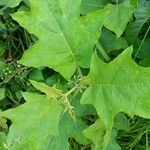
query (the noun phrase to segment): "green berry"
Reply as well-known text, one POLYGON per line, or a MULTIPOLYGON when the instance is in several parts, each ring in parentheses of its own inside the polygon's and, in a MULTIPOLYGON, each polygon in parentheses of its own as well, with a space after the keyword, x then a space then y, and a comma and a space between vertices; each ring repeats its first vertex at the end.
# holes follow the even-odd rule
POLYGON ((8 67, 5 69, 8 71, 11 69, 8 67))
POLYGON ((25 68, 24 73, 27 73, 27 70, 25 68))
POLYGON ((4 77, 1 77, 1 80, 4 80, 4 77))
POLYGON ((19 64, 16 66, 19 68, 22 66, 19 64))
POLYGON ((13 72, 10 70, 7 72, 10 74, 13 72))
POLYGON ((7 71, 6 73, 5 71, 4 75, 8 75, 7 71))

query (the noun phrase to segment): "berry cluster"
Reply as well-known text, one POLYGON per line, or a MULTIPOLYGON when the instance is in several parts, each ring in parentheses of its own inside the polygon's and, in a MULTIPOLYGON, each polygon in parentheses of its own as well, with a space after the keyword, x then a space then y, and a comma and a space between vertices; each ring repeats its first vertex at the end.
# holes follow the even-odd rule
POLYGON ((0 73, 0 79, 3 81, 4 80, 15 73, 17 71, 15 70, 21 69, 22 66, 19 64, 15 65, 17 66, 9 65, 5 68, 7 69, 3 69, 0 73))

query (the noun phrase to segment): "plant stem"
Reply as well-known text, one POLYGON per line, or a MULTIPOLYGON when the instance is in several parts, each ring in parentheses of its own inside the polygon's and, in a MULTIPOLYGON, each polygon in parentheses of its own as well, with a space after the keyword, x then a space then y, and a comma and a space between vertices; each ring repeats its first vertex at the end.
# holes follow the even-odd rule
POLYGON ((76 90, 78 87, 78 85, 75 86, 65 94, 66 97, 76 90))
POLYGON ((83 76, 82 73, 82 72, 79 65, 78 64, 77 69, 78 73, 81 78, 83 76))

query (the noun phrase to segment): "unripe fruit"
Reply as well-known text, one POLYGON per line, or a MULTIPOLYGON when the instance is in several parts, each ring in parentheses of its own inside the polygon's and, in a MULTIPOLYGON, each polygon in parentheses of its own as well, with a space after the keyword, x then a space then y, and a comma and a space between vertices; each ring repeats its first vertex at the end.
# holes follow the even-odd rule
POLYGON ((5 69, 8 71, 11 69, 8 67, 5 69))
POLYGON ((10 74, 13 72, 10 70, 7 72, 10 74))
POLYGON ((19 64, 16 66, 19 68, 21 68, 21 65, 19 64))

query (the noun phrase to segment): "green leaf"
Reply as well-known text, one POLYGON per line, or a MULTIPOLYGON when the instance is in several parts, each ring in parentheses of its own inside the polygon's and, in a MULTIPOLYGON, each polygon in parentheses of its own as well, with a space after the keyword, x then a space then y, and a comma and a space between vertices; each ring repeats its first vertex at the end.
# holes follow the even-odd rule
POLYGON ((106 129, 103 123, 99 118, 96 122, 87 129, 86 128, 83 132, 85 136, 93 141, 93 150, 121 150, 120 146, 117 144, 115 139, 117 134, 115 130, 112 130, 112 134, 110 135, 106 129))
POLYGON ((104 28, 102 31, 101 37, 100 39, 100 43, 104 50, 108 52, 109 53, 113 51, 118 50, 124 49, 128 47, 128 45, 125 39, 121 37, 118 38, 118 37, 108 30, 104 28))
MULTIPOLYGON (((60 150, 65 150, 69 149, 69 141, 68 143, 69 138, 73 138, 79 143, 83 145, 90 144, 90 141, 86 138, 85 137, 82 132, 83 132, 83 130, 87 128, 87 125, 86 125, 82 122, 81 117, 83 117, 91 113, 92 113, 92 107, 86 105, 82 105, 79 103, 81 95, 77 95, 71 102, 71 104, 74 108, 76 115, 76 121, 74 122, 72 118, 71 118, 69 114, 65 113, 62 118, 59 125, 59 130, 60 136, 58 138, 52 137, 49 140, 49 147, 48 149, 60 150)), ((94 112, 95 114, 95 109, 94 112)))
POLYGON ((130 0, 130 2, 136 9, 138 5, 138 0, 130 0))
POLYGON ((94 52, 92 59, 90 72, 85 81, 90 86, 84 93, 81 100, 81 104, 93 104, 97 111, 99 116, 108 130, 111 130, 114 125, 114 118, 116 114, 120 112, 124 112, 130 115, 135 115, 140 116, 146 118, 150 118, 150 102, 149 98, 150 82, 150 68, 144 68, 139 66, 131 59, 132 47, 129 47, 120 55, 114 60, 108 64, 105 63, 100 60, 94 52))
MULTIPOLYGON (((0 30, 2 30, 6 29, 4 24, 1 22, 0 23, 0 30)), ((0 52, 1 50, 1 43, 0 45, 0 52)))
POLYGON ((22 26, 28 30, 31 33, 37 36, 38 40, 35 45, 34 45, 25 52, 20 62, 22 64, 35 67, 47 66, 62 74, 67 80, 73 75, 75 71, 77 66, 81 66, 86 68, 89 67, 90 61, 91 56, 94 45, 97 41, 98 37, 96 36, 103 24, 105 11, 95 12, 93 16, 96 16, 95 20, 91 19, 90 15, 85 16, 86 20, 86 24, 82 22, 82 17, 80 17, 80 10, 81 0, 70 0, 72 1, 64 0, 65 1, 37 0, 39 1, 30 0, 31 8, 31 12, 18 12, 12 15, 15 20, 22 26), (93 27, 93 20, 95 24, 93 27), (95 30, 88 30, 92 28, 95 30))
POLYGON ((53 98, 56 99, 60 97, 61 95, 62 97, 62 95, 61 91, 57 89, 54 87, 50 87, 44 83, 40 82, 35 82, 37 81, 30 80, 30 81, 34 87, 41 91, 42 92, 44 92, 49 98, 53 98))
POLYGON ((4 99, 5 97, 5 88, 0 88, 0 100, 4 99))
POLYGON ((7 65, 6 64, 3 60, 0 59, 0 71, 4 71, 2 70, 6 69, 7 65))
POLYGON ((73 138, 78 142, 81 144, 89 144, 90 142, 85 137, 82 133, 82 132, 86 127, 86 125, 82 122, 80 118, 77 118, 76 122, 74 122, 70 116, 70 115, 65 114, 60 122, 59 130, 60 134, 60 136, 58 138, 52 137, 49 138, 49 147, 46 149, 50 150, 48 149, 61 150, 59 149, 64 150, 70 149, 69 148, 69 141, 68 143, 69 138, 73 138))
POLYGON ((125 0, 124 2, 118 5, 116 5, 108 4, 105 8, 107 11, 106 19, 104 23, 105 27, 112 31, 116 33, 117 37, 120 37, 124 31, 124 30, 132 15, 135 9, 134 8, 130 3, 128 0, 127 1, 125 0))
POLYGON ((105 133, 105 128, 103 124, 100 120, 97 120, 96 122, 87 129, 83 131, 84 135, 88 138, 92 140, 90 141, 93 141, 94 145, 94 150, 103 149, 103 141, 104 141, 103 137, 105 133))
POLYGON ((39 69, 34 69, 30 72, 29 77, 31 80, 41 81, 44 80, 44 77, 41 70, 39 69))
POLYGON ((43 149, 47 150, 51 149, 60 150, 64 150, 69 149, 69 141, 68 143, 69 138, 73 138, 82 144, 89 144, 89 140, 86 139, 82 133, 83 130, 87 127, 81 120, 77 115, 76 122, 72 121, 74 120, 68 114, 64 114, 60 120, 59 118, 61 110, 58 105, 52 105, 56 103, 54 99, 48 99, 44 95, 24 93, 23 96, 26 98, 27 102, 21 106, 18 107, 14 109, 3 112, 3 116, 7 117, 13 121, 13 125, 10 128, 10 130, 8 136, 8 147, 15 150, 18 149, 25 149, 23 150, 30 149, 28 150, 36 149, 38 150, 43 149), (38 101, 42 101, 38 104, 38 108, 36 107, 36 103, 38 103, 38 101), (31 107, 25 106, 29 103, 30 101, 30 106, 31 107), (42 113, 46 114, 44 115, 46 116, 41 116, 42 113), (35 102, 31 104, 31 100, 35 102), (24 107, 29 107, 27 108, 24 107))
POLYGON ((51 99, 44 95, 42 95, 31 93, 23 93, 23 97, 25 98, 26 102, 26 103, 16 108, 12 109, 2 112, 2 115, 12 121, 12 124, 9 130, 8 139, 8 146, 12 149, 16 150, 15 146, 16 147, 18 147, 18 143, 20 146, 20 144, 25 146, 26 144, 26 149, 40 149, 45 148, 44 142, 45 142, 48 136, 59 136, 59 125, 60 115, 62 111, 62 108, 61 108, 56 100, 52 98, 51 99))
MULTIPOLYGON (((0 41, 0 59, 2 57, 4 53, 6 48, 5 44, 0 41)), ((0 21, 0 30, 6 29, 5 28, 5 27, 0 21)))
POLYGON ((120 113, 119 113, 115 116, 114 123, 114 128, 118 130, 123 130, 128 132, 130 129, 130 124, 128 120, 125 116, 124 114, 120 113))
POLYGON ((3 10, 4 10, 9 7, 12 8, 13 8, 19 5, 19 3, 23 0, 1 0, 0 2, 0 6, 4 6, 1 8, 0 9, 0 15, 3 14, 3 10))
POLYGON ((150 39, 145 39, 145 40, 142 45, 139 51, 138 52, 137 51, 137 50, 136 49, 134 53, 136 53, 137 52, 137 57, 139 58, 148 59, 150 58, 150 39))
POLYGON ((6 135, 2 132, 0 132, 0 150, 5 150, 3 143, 4 144, 5 144, 7 139, 6 135))
POLYGON ((6 122, 8 121, 1 115, 1 113, 2 111, 0 109, 0 127, 4 128, 5 129, 9 128, 8 127, 6 122))
POLYGON ((150 59, 148 58, 142 60, 138 63, 141 65, 145 67, 150 67, 150 59))
POLYGON ((146 1, 147 2, 143 3, 143 0, 142 1, 140 0, 139 3, 138 7, 135 12, 134 14, 135 18, 135 21, 134 21, 127 26, 126 30, 125 34, 126 32, 126 40, 130 43, 128 44, 133 44, 137 38, 137 37, 141 30, 143 26, 149 18, 150 16, 150 2, 146 1))
POLYGON ((75 112, 78 117, 82 117, 93 114, 96 114, 96 111, 94 107, 92 106, 94 105, 81 105, 80 102, 81 96, 79 93, 71 102, 71 104, 74 108, 75 112))
POLYGON ((53 85, 60 82, 60 75, 59 75, 55 73, 53 75, 47 78, 46 77, 45 83, 50 86, 54 86, 53 85))
POLYGON ((19 4, 22 0, 1 0, 0 3, 1 6, 5 6, 5 8, 10 7, 12 8, 18 6, 19 4))
POLYGON ((82 0, 81 9, 81 14, 84 15, 91 11, 96 10, 102 8, 112 0, 82 0))

